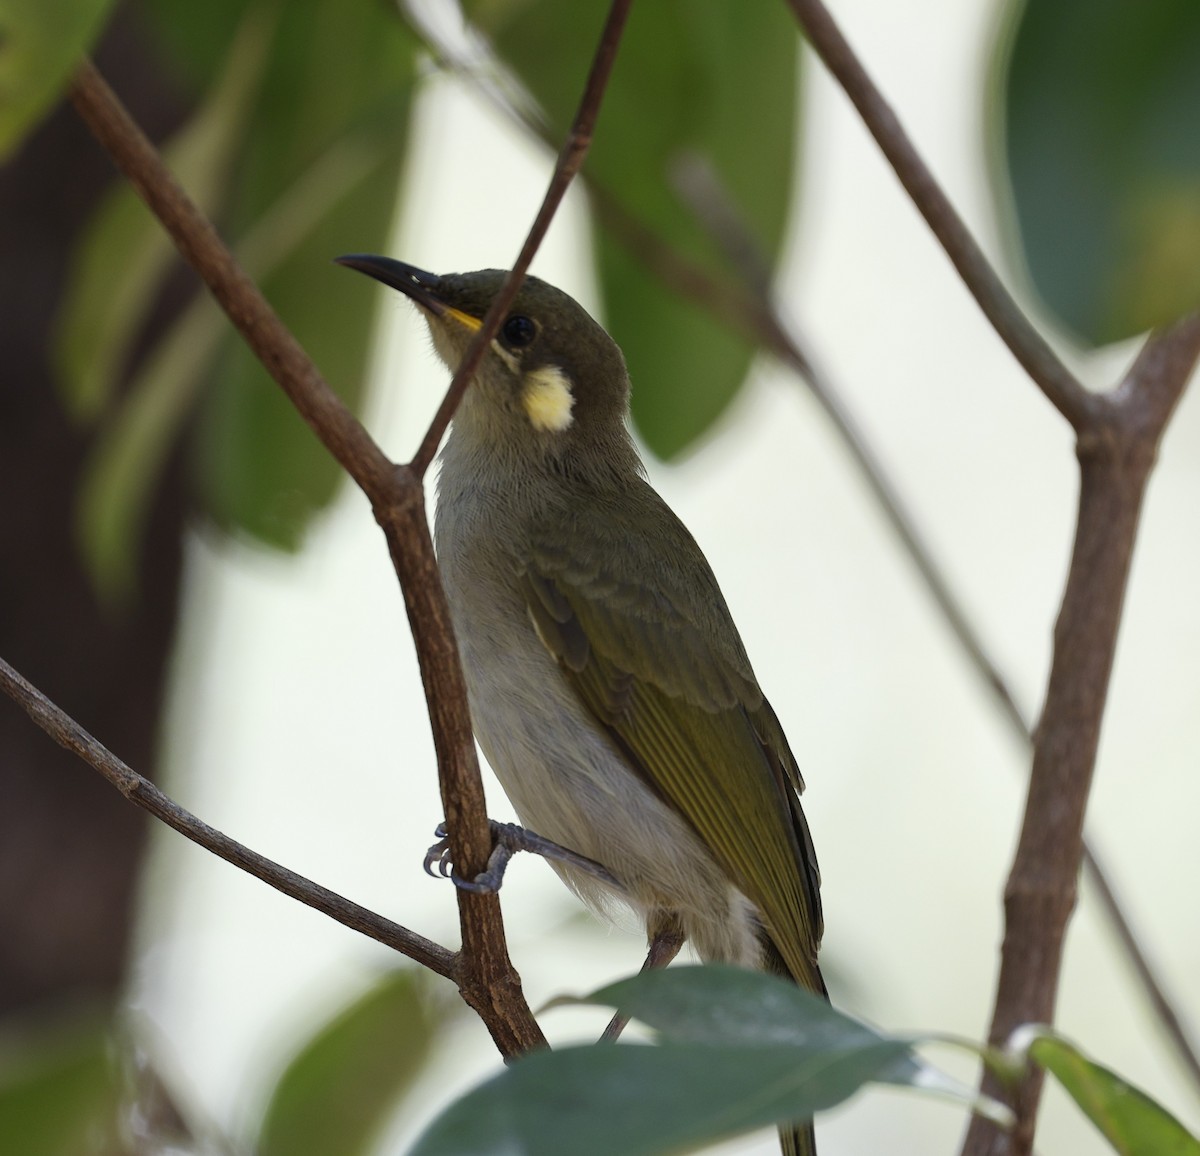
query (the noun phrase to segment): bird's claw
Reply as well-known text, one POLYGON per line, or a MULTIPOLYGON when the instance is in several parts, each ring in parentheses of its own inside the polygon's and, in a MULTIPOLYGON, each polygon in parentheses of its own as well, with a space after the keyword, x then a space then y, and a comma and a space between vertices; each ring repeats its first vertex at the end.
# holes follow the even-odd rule
POLYGON ((434 831, 439 840, 429 848, 424 858, 423 864, 425 872, 432 877, 435 877, 434 865, 442 878, 450 877, 452 868, 450 857, 450 845, 446 825, 442 821, 434 831))
POLYGON ((459 889, 479 894, 493 893, 499 890, 508 861, 514 851, 501 836, 498 829, 509 825, 491 823, 494 844, 486 869, 472 879, 463 878, 453 868, 450 844, 446 824, 442 821, 434 831, 439 840, 428 849, 423 862, 424 870, 432 877, 450 878, 459 889))
POLYGON ((523 850, 581 869, 614 888, 620 889, 620 883, 603 865, 517 825, 490 821, 493 845, 486 869, 470 880, 460 876, 453 868, 447 829, 444 822, 437 826, 438 842, 430 847, 424 858, 424 868, 427 874, 434 876, 434 867, 441 876, 450 878, 460 889, 479 894, 493 893, 499 890, 509 861, 516 852, 523 850))

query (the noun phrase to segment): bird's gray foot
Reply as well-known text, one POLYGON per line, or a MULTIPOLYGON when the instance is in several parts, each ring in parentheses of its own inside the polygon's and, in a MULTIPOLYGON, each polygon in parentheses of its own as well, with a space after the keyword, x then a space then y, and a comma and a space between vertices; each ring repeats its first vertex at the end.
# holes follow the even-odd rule
POLYGON ((432 876, 436 872, 443 877, 449 877, 459 888, 476 893, 491 893, 499 890, 509 860, 519 851, 527 851, 580 869, 619 891, 621 885, 603 865, 517 825, 490 821, 494 844, 485 871, 468 880, 458 875, 453 868, 445 823, 440 823, 435 832, 439 839, 428 851, 424 860, 424 869, 432 876))

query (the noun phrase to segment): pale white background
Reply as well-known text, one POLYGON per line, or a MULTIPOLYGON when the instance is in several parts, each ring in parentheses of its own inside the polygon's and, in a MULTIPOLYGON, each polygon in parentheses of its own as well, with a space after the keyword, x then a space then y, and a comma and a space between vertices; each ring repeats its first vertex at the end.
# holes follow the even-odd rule
MULTIPOLYGON (((809 782, 806 804, 824 872, 827 965, 837 1002, 887 1029, 985 1034, 1001 930, 999 897, 1018 825, 1025 763, 801 385, 765 359, 719 431, 681 466, 651 465, 651 477, 705 547, 809 782)), ((347 490, 296 559, 195 535, 190 543, 184 638, 176 663, 167 747, 172 791, 205 819, 288 865, 445 943, 457 942, 452 890, 419 869, 440 813, 427 723, 404 612, 378 531, 363 500, 347 490)), ((1039 704, 1072 529, 1076 479, 1069 431, 990 332, 840 93, 815 63, 805 85, 802 192, 778 293, 865 422, 1028 711, 1039 704)), ((132 1005, 185 1096, 235 1138, 251 1135, 263 1095, 296 1042, 389 962, 384 951, 162 831, 156 841, 132 1005)), ((1200 589, 1200 404, 1193 394, 1179 411, 1149 497, 1106 724, 1089 828, 1192 1023, 1200 1025, 1200 929, 1197 922, 1200 589)), ((449 79, 428 80, 395 254, 438 272, 510 264, 541 197, 552 163, 449 79)), ((999 251, 982 164, 982 81, 995 8, 982 0, 838 0, 834 12, 988 251, 999 251)), ((1086 887, 1070 936, 1059 1024, 1079 1042, 1200 1128, 1200 1102, 1179 1075, 1086 887)), ((514 953, 533 1005, 632 971, 641 960, 640 937, 591 926, 541 862, 518 860, 503 891, 514 953)), ((409 457, 447 381, 409 307, 393 294, 380 301, 389 331, 369 426, 396 459, 409 457)), ((871 1091, 818 1122, 823 1153, 950 1154, 965 1122, 960 1108, 891 1091, 871 1091)), ((468 1019, 382 1147, 395 1154, 450 1096, 499 1066, 482 1028, 468 1019)), ((579 200, 561 214, 533 270, 596 306, 579 200)), ((1085 1155, 1105 1150, 1088 1125, 1052 1090, 1043 1116, 1039 1151, 1085 1155)), ((602 1020, 549 1012, 545 1023, 556 1040, 594 1034, 602 1020)), ((1076 361, 1094 383, 1111 382, 1131 353, 1076 361)), ((775 1143, 766 1133, 727 1150, 768 1153, 775 1143)), ((973 1080, 971 1065, 939 1052, 948 1069, 973 1080)), ((491 814, 511 815, 500 791, 490 784, 491 814)), ((329 294, 352 274, 331 269, 329 294)))

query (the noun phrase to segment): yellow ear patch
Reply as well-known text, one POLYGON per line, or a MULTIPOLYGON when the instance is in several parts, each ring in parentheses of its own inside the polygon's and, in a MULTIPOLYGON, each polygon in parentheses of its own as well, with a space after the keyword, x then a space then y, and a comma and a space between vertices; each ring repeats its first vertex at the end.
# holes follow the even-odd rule
POLYGON ((561 368, 553 365, 546 365, 530 371, 524 375, 521 399, 533 428, 543 431, 558 432, 564 431, 572 424, 574 399, 571 380, 561 368))

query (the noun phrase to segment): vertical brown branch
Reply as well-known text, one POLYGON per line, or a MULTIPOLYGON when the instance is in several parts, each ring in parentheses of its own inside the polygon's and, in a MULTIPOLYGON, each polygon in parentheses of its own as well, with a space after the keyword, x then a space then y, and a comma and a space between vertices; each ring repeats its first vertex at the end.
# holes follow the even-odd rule
MULTIPOLYGON (((467 878, 483 871, 493 847, 462 672, 445 593, 435 562, 420 480, 408 466, 396 470, 396 495, 375 508, 403 593, 427 700, 439 773, 439 782, 447 827, 452 836, 456 864, 467 878)), ((511 1057, 546 1044, 521 993, 520 979, 508 956, 498 895, 457 892, 462 943, 455 977, 464 1000, 481 1016, 502 1056, 511 1057)))
MULTIPOLYGON (((1150 339, 1124 382, 1095 405, 1077 443, 1081 486, 1073 555, 1055 631, 1052 663, 1045 704, 1035 735, 1033 761, 1020 838, 1005 893, 1005 936, 989 1041, 1001 1045, 1022 1022, 1053 1022, 1067 924, 1076 900, 1084 821, 1141 507, 1161 437, 1200 353, 1200 316, 1192 316, 1150 339)), ((1017 1128, 1010 1136, 979 1116, 972 1119, 963 1147, 963 1156, 1030 1156, 1042 1081, 1034 1072, 1015 1089, 1006 1089, 986 1075, 983 1090, 1008 1101, 1017 1113, 1017 1128)))
MULTIPOLYGON (((972 666, 992 695, 1017 739, 1032 749, 1033 736, 999 668, 991 659, 980 635, 924 540, 913 514, 908 510, 842 395, 802 348, 770 297, 769 267, 714 168, 694 160, 683 174, 682 193, 699 221, 741 275, 741 280, 758 308, 740 320, 741 327, 793 369, 806 384, 828 417, 972 666)), ((1200 1088, 1200 1057, 1148 954, 1139 941, 1130 918, 1116 894, 1108 869, 1084 838, 1082 849, 1084 870, 1158 1021, 1177 1051, 1178 1057, 1200 1088)), ((716 310, 712 296, 700 294, 698 283, 683 283, 677 291, 696 298, 726 320, 736 315, 732 305, 716 310)), ((633 251, 644 260, 650 244, 644 240, 633 251)), ((1158 372, 1147 370, 1138 377, 1143 387, 1158 372)), ((661 255, 675 264, 673 252, 661 255)))
MULTIPOLYGON (((815 50, 843 88, 985 315, 1037 386, 1076 430, 1081 476, 1080 504, 1072 560, 1055 632, 1054 657, 1042 716, 1034 737, 1034 755, 1020 841, 1005 894, 1006 931, 990 1040, 1000 1044, 1020 1022, 1052 1022, 1066 926, 1074 906, 1083 848, 1083 826, 1141 504, 1160 438, 1200 351, 1200 324, 1194 316, 1151 338, 1125 382, 1106 397, 1088 394, 1021 312, 903 130, 899 120, 865 70, 821 0, 788 0, 815 50)), ((965 1156, 1031 1153, 1041 1081, 1034 1075, 1009 1097, 1017 1111, 1017 1130, 1010 1137, 979 1116, 972 1120, 964 1146, 965 1156)), ((998 1095, 1010 1095, 987 1076, 984 1088, 998 1095)))

